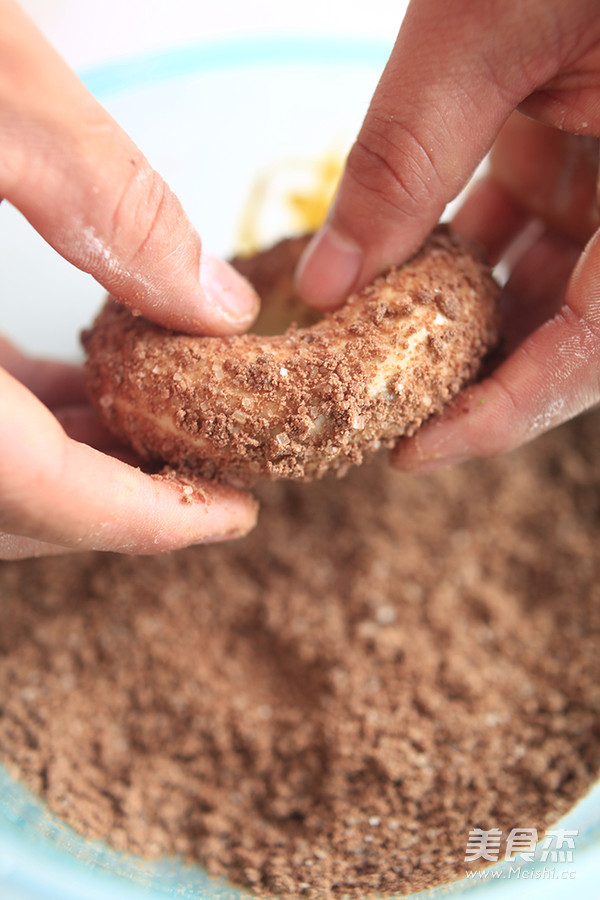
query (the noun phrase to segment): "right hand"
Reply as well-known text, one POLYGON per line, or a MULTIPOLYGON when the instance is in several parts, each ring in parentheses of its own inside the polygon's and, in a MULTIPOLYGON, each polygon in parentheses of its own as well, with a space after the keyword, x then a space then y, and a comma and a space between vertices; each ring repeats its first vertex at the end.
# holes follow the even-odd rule
POLYGON ((308 249, 298 271, 299 290, 312 305, 330 309, 391 265, 401 263, 418 248, 447 205, 466 183, 517 108, 538 122, 536 135, 511 124, 495 156, 496 174, 502 169, 503 200, 500 215, 490 193, 490 182, 479 192, 479 219, 473 201, 457 219, 455 226, 486 244, 493 253, 510 241, 533 214, 559 230, 567 245, 558 257, 569 266, 542 304, 538 297, 536 327, 531 333, 533 293, 548 281, 547 261, 553 256, 551 247, 537 257, 538 273, 532 272, 536 255, 530 255, 526 289, 519 292, 526 305, 521 308, 520 341, 506 361, 483 383, 461 394, 460 402, 419 430, 414 439, 400 441, 394 458, 400 466, 419 469, 506 451, 600 402, 600 230, 595 200, 596 162, 573 168, 585 153, 573 149, 584 134, 586 146, 600 135, 600 8, 594 0, 458 0, 412 0, 393 51, 348 160, 336 199, 325 224, 308 249), (561 196, 564 209, 557 217, 555 198, 561 196), (572 226, 575 218, 581 219, 574 236, 572 226), (535 176, 528 186, 525 172, 535 176), (505 233, 494 238, 494 227, 505 233))

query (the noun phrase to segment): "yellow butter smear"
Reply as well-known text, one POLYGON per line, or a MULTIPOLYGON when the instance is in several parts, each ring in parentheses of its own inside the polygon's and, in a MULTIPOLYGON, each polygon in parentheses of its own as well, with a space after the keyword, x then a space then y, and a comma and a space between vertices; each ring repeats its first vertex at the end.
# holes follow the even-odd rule
POLYGON ((280 237, 314 231, 323 223, 335 193, 343 168, 345 154, 338 150, 331 150, 319 159, 284 159, 271 165, 257 175, 241 215, 235 248, 239 254, 246 255, 256 252, 280 237))

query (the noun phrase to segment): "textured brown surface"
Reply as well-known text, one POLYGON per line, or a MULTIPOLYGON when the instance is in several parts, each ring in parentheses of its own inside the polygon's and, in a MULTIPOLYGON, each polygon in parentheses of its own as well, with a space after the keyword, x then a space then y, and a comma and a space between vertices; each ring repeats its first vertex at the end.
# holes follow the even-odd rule
POLYGON ((83 832, 145 854, 182 853, 262 893, 319 898, 400 893, 444 882, 462 874, 468 829, 543 827, 558 819, 598 776, 600 763, 600 418, 595 414, 506 457, 417 478, 397 475, 380 463, 357 468, 342 481, 262 483, 263 516, 256 531, 241 542, 143 559, 96 555, 0 565, 0 754, 18 776, 44 796, 53 810, 83 832))
MULTIPOLYGON (((83 339, 88 354, 87 375, 88 391, 106 424, 142 456, 196 467, 202 475, 225 475, 248 481, 256 477, 312 479, 334 468, 340 473, 397 436, 412 434, 425 419, 437 411, 474 376, 485 353, 495 339, 497 289, 488 270, 473 249, 441 227, 435 230, 421 251, 403 267, 394 269, 348 300, 342 308, 307 328, 290 327, 284 334, 268 336, 253 334, 224 338, 191 337, 166 331, 110 301, 83 339)), ((267 308, 279 317, 283 287, 289 282, 293 258, 301 243, 285 243, 259 262, 259 283, 267 308)), ((241 263, 246 275, 256 277, 256 265, 241 263)))

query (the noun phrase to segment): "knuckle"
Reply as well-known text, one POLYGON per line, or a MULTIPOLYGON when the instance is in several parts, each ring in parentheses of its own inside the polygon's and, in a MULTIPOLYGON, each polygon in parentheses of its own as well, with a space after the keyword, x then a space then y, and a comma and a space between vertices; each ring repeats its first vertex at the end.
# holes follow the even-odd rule
POLYGON ((154 170, 146 160, 144 159, 132 165, 133 171, 128 179, 114 208, 111 220, 111 244, 121 249, 120 257, 127 267, 133 267, 144 254, 153 250, 163 242, 168 233, 165 222, 170 192, 162 177, 154 170))
POLYGON ((363 190, 377 197, 378 201, 391 208, 393 213, 416 218, 435 195, 440 181, 431 152, 427 150, 423 139, 405 124, 391 117, 371 117, 370 121, 364 125, 348 157, 347 170, 353 181, 363 190))

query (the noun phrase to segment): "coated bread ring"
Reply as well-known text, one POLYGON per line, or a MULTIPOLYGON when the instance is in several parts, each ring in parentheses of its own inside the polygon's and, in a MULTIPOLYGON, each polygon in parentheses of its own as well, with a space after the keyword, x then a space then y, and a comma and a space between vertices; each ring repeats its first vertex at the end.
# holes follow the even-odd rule
MULTIPOLYGON (((193 467, 202 475, 230 477, 248 483, 256 477, 314 479, 333 469, 340 473, 382 446, 391 446, 399 436, 412 435, 424 420, 440 410, 475 374, 484 355, 496 340, 498 286, 476 250, 440 225, 410 262, 389 271, 346 301, 342 308, 305 327, 290 324, 285 333, 267 336, 254 333, 230 337, 198 337, 171 332, 133 314, 110 299, 83 340, 88 356, 86 371, 88 392, 106 425, 144 458, 193 467)), ((287 298, 292 307, 291 274, 305 241, 293 239, 236 265, 261 291, 266 314, 279 311, 287 298)))

